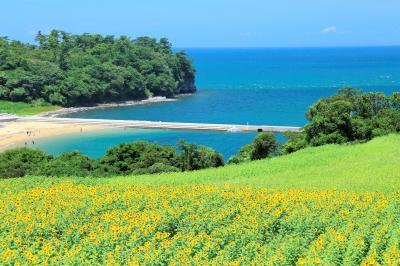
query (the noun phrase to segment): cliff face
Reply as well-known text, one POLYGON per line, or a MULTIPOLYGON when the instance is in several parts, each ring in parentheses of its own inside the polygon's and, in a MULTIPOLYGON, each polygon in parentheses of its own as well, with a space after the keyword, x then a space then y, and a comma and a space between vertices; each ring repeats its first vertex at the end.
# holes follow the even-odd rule
POLYGON ((180 94, 195 93, 197 90, 194 80, 188 80, 190 81, 186 81, 179 86, 177 90, 178 92, 176 93, 180 94))

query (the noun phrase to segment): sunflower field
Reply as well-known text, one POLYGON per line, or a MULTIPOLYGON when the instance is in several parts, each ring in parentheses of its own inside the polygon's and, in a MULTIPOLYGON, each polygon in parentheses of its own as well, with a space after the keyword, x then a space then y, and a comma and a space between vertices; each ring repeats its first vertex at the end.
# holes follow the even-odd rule
POLYGON ((28 178, 10 187, 10 182, 0 182, 0 261, 7 265, 45 264, 92 265, 100 264, 119 265, 205 265, 245 265, 249 264, 258 265, 400 265, 400 192, 355 192, 336 190, 275 189, 204 184, 156 186, 97 181, 79 182, 72 180, 41 180, 28 178))

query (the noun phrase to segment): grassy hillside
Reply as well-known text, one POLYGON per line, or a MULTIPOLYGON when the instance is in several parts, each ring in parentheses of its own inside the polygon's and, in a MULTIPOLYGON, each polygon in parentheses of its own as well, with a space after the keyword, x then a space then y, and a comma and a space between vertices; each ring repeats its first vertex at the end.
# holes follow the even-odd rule
MULTIPOLYGON (((366 143, 349 145, 328 145, 317 147, 310 147, 289 155, 237 165, 228 165, 224 167, 190 172, 153 175, 134 176, 128 177, 124 176, 111 178, 94 179, 88 178, 73 178, 73 182, 94 183, 118 183, 127 184, 160 185, 209 184, 220 185, 224 184, 282 189, 292 188, 305 189, 342 189, 358 191, 390 191, 400 189, 400 164, 398 160, 400 156, 400 135, 392 135, 376 138, 366 143)), ((25 178, 20 180, 2 181, 7 182, 27 184, 31 182, 46 182, 39 178, 25 178)), ((66 179, 51 179, 51 183, 62 181, 66 179)))
POLYGON ((4 180, 0 180, 0 260, 6 263, 37 264, 120 264, 195 265, 199 264, 262 265, 376 265, 398 265, 400 261, 400 172, 400 136, 392 135, 379 138, 365 144, 343 146, 333 145, 306 149, 292 155, 240 165, 194 172, 135 177, 62 179, 36 177, 4 180))
POLYGON ((256 161, 244 164, 184 173, 164 174, 157 176, 146 176, 126 178, 122 177, 112 180, 112 182, 123 182, 143 184, 218 184, 249 185, 259 187, 277 188, 332 189, 371 190, 395 190, 400 188, 400 134, 377 138, 365 144, 349 145, 327 145, 319 147, 308 148, 287 156, 278 157, 267 160, 256 161))
POLYGON ((6 113, 18 115, 22 116, 35 115, 44 112, 54 111, 60 109, 61 107, 48 104, 32 104, 21 102, 16 102, 6 101, 0 100, 0 113, 6 113))

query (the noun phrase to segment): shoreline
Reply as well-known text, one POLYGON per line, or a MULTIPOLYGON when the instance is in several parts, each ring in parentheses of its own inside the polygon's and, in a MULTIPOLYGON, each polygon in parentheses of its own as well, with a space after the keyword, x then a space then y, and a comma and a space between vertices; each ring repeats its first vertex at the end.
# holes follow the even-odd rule
POLYGON ((60 124, 45 122, 5 122, 1 123, 0 132, 0 152, 17 147, 22 147, 29 144, 29 147, 35 147, 31 145, 33 145, 39 140, 44 138, 72 134, 76 134, 93 131, 104 130, 110 127, 105 126, 94 125, 63 124, 60 124))
MULTIPOLYGON (((26 143, 29 144, 33 143, 37 140, 44 138, 72 134, 78 134, 84 132, 103 130, 109 129, 110 127, 102 125, 63 124, 47 122, 38 122, 34 121, 30 122, 22 122, 15 121, 11 122, 2 122, 0 125, 0 152, 13 148, 22 146, 26 143)), ((192 94, 178 94, 175 98, 157 97, 151 97, 147 99, 138 101, 129 101, 98 104, 94 106, 82 107, 75 107, 63 108, 55 111, 45 112, 32 116, 35 117, 57 117, 73 113, 82 112, 90 110, 130 106, 155 103, 177 101, 179 98, 194 95, 192 94)))
POLYGON ((99 104, 93 106, 81 107, 66 107, 55 111, 45 112, 41 113, 35 116, 44 117, 57 117, 69 114, 83 112, 91 110, 111 108, 119 107, 123 107, 139 105, 156 103, 167 102, 177 101, 178 98, 185 97, 193 95, 194 94, 181 94, 173 98, 168 98, 163 96, 151 97, 147 99, 135 101, 129 101, 115 102, 99 104))

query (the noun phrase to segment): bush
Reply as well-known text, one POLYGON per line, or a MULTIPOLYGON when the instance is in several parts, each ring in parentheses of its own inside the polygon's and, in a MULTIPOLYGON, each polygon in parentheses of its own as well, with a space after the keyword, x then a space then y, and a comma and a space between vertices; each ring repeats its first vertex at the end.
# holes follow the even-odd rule
MULTIPOLYGON (((104 166, 109 167, 107 172, 113 172, 117 174, 132 174, 138 171, 138 169, 146 169, 156 164, 161 164, 167 167, 169 166, 179 168, 179 157, 174 147, 167 145, 161 145, 153 143, 143 142, 133 142, 131 143, 124 143, 110 149, 106 152, 105 156, 101 158, 100 163, 104 166)), ((171 168, 167 169, 171 171, 171 168)))
POLYGON ((343 88, 338 91, 338 93, 330 97, 322 99, 310 107, 306 114, 309 121, 304 129, 307 145, 316 146, 332 143, 338 144, 355 141, 359 142, 369 140, 377 136, 400 132, 400 98, 399 93, 395 93, 391 96, 386 96, 382 93, 367 93, 363 94, 361 90, 354 90, 350 88, 343 88))
POLYGON ((252 151, 250 155, 251 160, 257 160, 262 159, 276 155, 277 149, 278 151, 279 144, 275 137, 272 133, 266 132, 267 133, 262 133, 257 136, 254 140, 253 143, 253 147, 252 151))
POLYGON ((63 153, 57 157, 50 156, 39 150, 27 148, 20 148, 9 150, 0 154, 0 178, 19 177, 27 175, 35 175, 65 177, 70 176, 94 176, 96 177, 118 175, 129 175, 150 174, 166 172, 173 172, 189 170, 195 170, 212 167, 218 167, 224 165, 223 157, 218 153, 212 149, 204 146, 192 144, 188 144, 183 141, 178 144, 181 153, 178 153, 175 147, 167 145, 162 145, 143 141, 139 142, 123 143, 108 150, 102 158, 98 159, 93 159, 77 151, 63 153))
POLYGON ((44 164, 48 162, 52 158, 40 150, 27 148, 23 148, 18 148, 6 151, 0 154, 0 177, 3 178, 24 177, 23 176, 35 173, 44 164))
POLYGON ((248 161, 251 161, 251 155, 253 147, 253 145, 252 144, 249 144, 245 145, 240 149, 238 153, 233 156, 228 160, 228 164, 237 164, 248 161))
POLYGON ((224 161, 222 155, 217 152, 211 148, 200 145, 187 143, 181 140, 178 144, 178 148, 181 152, 180 157, 180 164, 182 171, 193 170, 197 170, 207 168, 215 167, 219 167, 224 165, 224 161))
POLYGON ((58 157, 54 158, 43 164, 43 166, 38 169, 36 173, 38 175, 63 177, 64 176, 89 176, 98 175, 102 174, 98 172, 98 162, 95 160, 79 152, 75 151, 73 152, 69 152, 63 153, 58 157))
POLYGON ((180 170, 180 169, 174 166, 163 164, 165 163, 156 163, 151 166, 147 168, 141 168, 133 171, 133 174, 137 175, 148 174, 164 173, 169 172, 179 172, 180 170))
POLYGON ((279 144, 274 135, 268 132, 264 132, 257 135, 251 144, 248 144, 242 147, 238 153, 229 159, 228 163, 232 163, 236 164, 248 161, 263 159, 269 157, 273 156, 277 154, 279 148, 279 144))
POLYGON ((306 147, 307 147, 307 145, 306 134, 302 133, 286 133, 283 135, 289 139, 286 142, 281 145, 280 154, 284 155, 285 154, 289 154, 297 151, 306 147))

